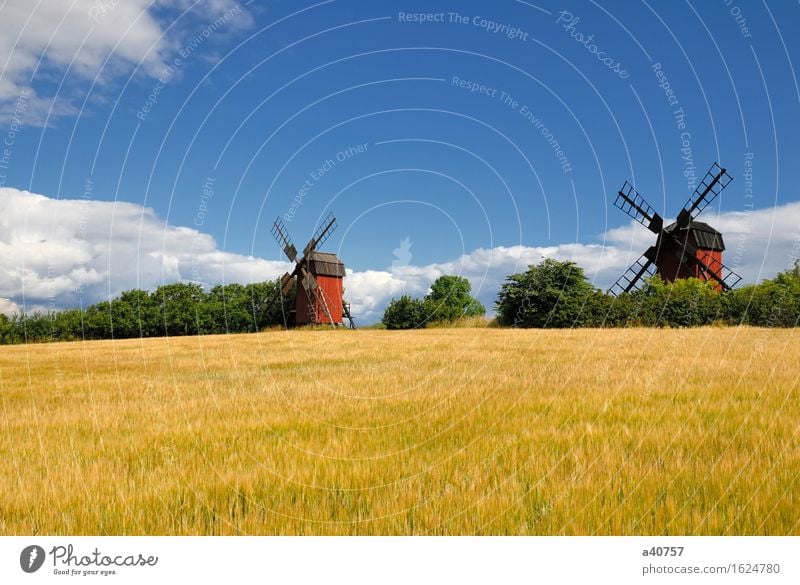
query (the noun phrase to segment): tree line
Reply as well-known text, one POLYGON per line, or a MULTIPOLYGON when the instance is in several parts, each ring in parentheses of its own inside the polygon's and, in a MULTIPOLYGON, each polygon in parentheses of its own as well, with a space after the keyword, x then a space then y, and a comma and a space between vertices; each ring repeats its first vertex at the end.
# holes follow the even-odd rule
POLYGON ((110 339, 228 333, 256 332, 271 326, 281 325, 293 302, 293 294, 283 298, 283 311, 279 303, 270 304, 277 293, 278 282, 269 281, 244 285, 238 284, 216 285, 207 292, 197 283, 177 283, 164 285, 151 292, 143 290, 131 290, 110 301, 99 302, 84 309, 69 309, 28 314, 18 313, 12 316, 0 315, 0 343, 7 344, 32 342, 110 339))
MULTIPOLYGON (((588 281, 582 268, 573 262, 546 259, 537 265, 531 265, 526 272, 509 275, 500 290, 495 305, 498 325, 508 327, 531 328, 605 327, 649 326, 654 327, 689 327, 713 324, 748 325, 767 327, 793 327, 800 324, 800 264, 758 284, 744 286, 721 294, 714 289, 711 283, 695 278, 665 282, 657 275, 647 280, 640 289, 614 297, 596 288, 588 281)), ((443 277, 448 285, 433 289, 424 299, 412 299, 406 296, 391 301, 382 319, 388 329, 420 328, 440 320, 455 320, 474 313, 468 281, 460 277, 443 277)))
MULTIPOLYGON (((646 281, 639 290, 614 297, 596 288, 588 281, 582 268, 573 262, 546 259, 524 272, 508 276, 500 289, 495 306, 497 324, 504 327, 537 328, 654 326, 659 327, 689 327, 713 324, 748 325, 767 327, 794 327, 800 325, 800 263, 778 274, 775 278, 720 294, 707 282, 694 278, 667 283, 656 276, 646 281)), ((104 301, 82 309, 0 315, 0 344, 53 341, 88 340, 253 332, 282 325, 294 303, 294 293, 271 305, 278 292, 276 280, 261 283, 216 285, 207 292, 199 284, 179 283, 164 285, 152 291, 131 290, 110 301, 104 301)), ((416 298, 406 295, 391 300, 382 317, 382 325, 389 329, 416 329, 485 315, 486 308, 471 295, 470 283, 465 277, 448 275, 437 278, 424 298, 416 298)))

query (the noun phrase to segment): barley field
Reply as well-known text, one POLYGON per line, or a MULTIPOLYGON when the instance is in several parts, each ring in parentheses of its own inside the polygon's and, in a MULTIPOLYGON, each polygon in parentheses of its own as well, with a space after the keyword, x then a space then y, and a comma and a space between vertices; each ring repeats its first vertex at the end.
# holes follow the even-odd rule
POLYGON ((441 329, 405 332, 369 331, 297 331, 239 335, 0 347, 0 534, 202 535, 219 534, 458 534, 615 535, 670 534, 757 535, 800 534, 800 334, 794 330, 709 328, 690 330, 563 330, 441 329))

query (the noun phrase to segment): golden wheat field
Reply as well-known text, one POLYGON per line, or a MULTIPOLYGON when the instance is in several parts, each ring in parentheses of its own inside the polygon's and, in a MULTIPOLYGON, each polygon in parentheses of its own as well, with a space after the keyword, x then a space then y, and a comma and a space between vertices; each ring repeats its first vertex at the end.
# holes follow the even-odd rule
POLYGON ((693 330, 564 330, 441 329, 407 332, 365 331, 296 331, 241 335, 33 345, 0 348, 0 534, 615 534, 800 534, 800 348, 798 332, 739 328, 708 328, 693 330))

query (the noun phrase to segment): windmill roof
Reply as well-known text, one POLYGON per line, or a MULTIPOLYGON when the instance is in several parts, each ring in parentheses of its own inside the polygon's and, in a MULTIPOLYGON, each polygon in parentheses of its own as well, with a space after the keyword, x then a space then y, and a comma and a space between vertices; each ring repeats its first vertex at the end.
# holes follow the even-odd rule
MULTIPOLYGON (((699 248, 723 251, 725 247, 721 233, 706 223, 700 221, 692 220, 685 229, 692 231, 696 244, 699 248)), ((677 222, 674 222, 666 227, 664 231, 677 231, 677 222)))
POLYGON ((313 252, 311 256, 308 260, 309 264, 309 268, 313 274, 317 275, 341 277, 345 277, 345 267, 342 261, 334 253, 318 252, 313 252))
POLYGON ((707 232, 717 234, 721 234, 716 229, 712 227, 708 224, 704 222, 694 220, 690 222, 690 227, 693 229, 707 232))

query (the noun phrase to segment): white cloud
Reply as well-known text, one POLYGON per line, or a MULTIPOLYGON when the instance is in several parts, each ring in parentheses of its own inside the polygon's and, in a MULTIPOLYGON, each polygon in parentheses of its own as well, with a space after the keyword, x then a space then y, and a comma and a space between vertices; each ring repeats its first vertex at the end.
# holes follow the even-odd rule
POLYGON ((351 305, 351 311, 359 323, 370 323, 378 320, 390 299, 405 294, 415 295, 425 293, 424 289, 420 288, 419 283, 411 279, 402 279, 387 271, 378 271, 370 270, 358 273, 348 269, 345 284, 345 297, 351 305))
MULTIPOLYGON (((171 225, 158 217, 152 209, 129 203, 88 200, 59 200, 11 188, 1 188, 0 197, 0 277, 0 312, 11 313, 24 306, 75 306, 94 302, 133 288, 152 289, 166 282, 197 280, 211 284, 223 282, 256 282, 275 278, 290 268, 290 264, 221 251, 211 235, 190 228, 171 225)), ((344 290, 359 324, 377 321, 390 298, 403 294, 424 295, 435 278, 444 274, 459 274, 471 280, 474 294, 491 310, 499 287, 507 275, 521 271, 545 257, 576 261, 597 287, 606 289, 653 240, 652 234, 634 222, 608 231, 598 243, 571 243, 544 247, 512 246, 478 249, 453 260, 421 266, 407 265, 377 270, 355 271, 348 269, 344 290)), ((724 262, 751 283, 771 276, 789 267, 800 251, 800 201, 750 212, 726 212, 707 220, 724 233, 727 249, 724 262)))
POLYGON ((257 282, 277 277, 289 267, 288 263, 273 261, 221 251, 211 236, 194 229, 169 225, 157 216, 152 209, 129 203, 86 200, 59 200, 11 188, 1 188, 0 205, 5 211, 0 218, 0 298, 6 299, 0 310, 13 312, 13 303, 26 307, 37 305, 73 306, 96 302, 132 288, 152 289, 163 283, 194 280, 212 284, 223 282, 257 282))
MULTIPOLYGON (((40 95, 34 86, 40 81, 60 81, 69 66, 69 80, 90 81, 97 79, 101 85, 109 78, 140 65, 145 75, 156 76, 161 73, 170 54, 177 49, 182 38, 192 33, 185 27, 172 27, 167 33, 168 25, 155 16, 156 9, 186 10, 190 7, 186 0, 163 0, 154 4, 151 0, 7 0, 0 5, 0 57, 0 90, 0 116, 10 117, 21 94, 28 97, 23 119, 24 124, 42 124, 52 104, 52 115, 74 115, 78 109, 65 96, 40 95)), ((233 0, 213 0, 200 3, 190 11, 193 19, 212 20, 239 5, 233 0)), ((224 25, 228 28, 249 26, 252 18, 240 7, 235 18, 224 25)))

